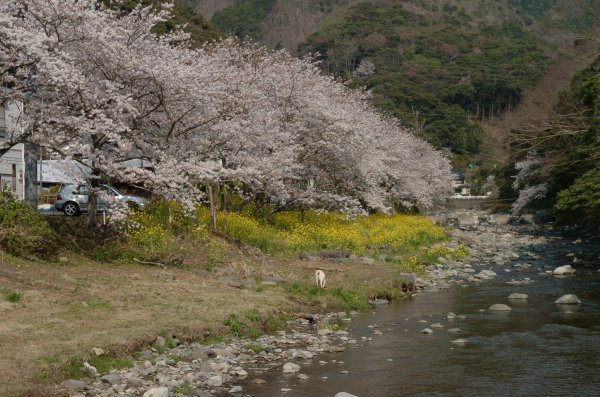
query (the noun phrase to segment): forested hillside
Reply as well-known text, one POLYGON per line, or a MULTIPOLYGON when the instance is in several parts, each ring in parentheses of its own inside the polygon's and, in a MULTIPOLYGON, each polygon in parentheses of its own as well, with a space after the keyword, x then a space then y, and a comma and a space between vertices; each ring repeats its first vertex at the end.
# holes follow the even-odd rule
POLYGON ((576 75, 568 91, 561 93, 559 105, 555 109, 556 114, 534 135, 524 132, 518 141, 520 149, 529 151, 528 157, 516 165, 520 170, 517 181, 522 189, 520 200, 524 205, 540 198, 542 206, 552 206, 561 221, 589 226, 597 230, 600 218, 600 57, 594 63, 576 75))
MULTIPOLYGON (((503 167, 510 155, 517 161, 522 152, 512 152, 506 131, 520 127, 522 112, 518 114, 519 120, 498 125, 504 114, 518 107, 525 96, 540 80, 550 67, 573 53, 588 51, 581 43, 590 40, 600 13, 600 0, 408 0, 400 1, 378 0, 369 1, 347 0, 177 0, 172 24, 186 22, 197 43, 222 35, 233 34, 242 39, 249 37, 271 48, 285 48, 298 55, 317 53, 323 70, 348 82, 353 87, 364 87, 372 92, 372 100, 377 107, 396 117, 438 148, 448 148, 453 152, 455 166, 466 169, 468 164, 474 164, 474 170, 468 170, 476 189, 491 174, 504 179, 506 193, 512 170, 503 167), (192 9, 205 14, 212 22, 191 14, 192 9), (479 151, 486 146, 495 145, 494 151, 479 151)), ((588 66, 580 62, 564 63, 560 73, 569 75, 588 66)), ((529 103, 552 100, 553 94, 542 98, 529 98, 529 103)), ((173 27, 167 24, 156 28, 167 31, 173 27)))
MULTIPOLYGON (((414 128, 439 148, 448 147, 456 154, 469 156, 478 151, 481 129, 479 121, 494 117, 519 104, 525 91, 543 75, 546 68, 594 24, 600 12, 600 2, 595 0, 514 0, 494 1, 488 0, 392 1, 382 0, 365 2, 346 0, 238 0, 223 2, 223 9, 212 1, 214 13, 212 20, 221 30, 231 32, 241 37, 250 36, 273 48, 283 47, 302 53, 319 53, 324 70, 373 91, 375 104, 414 128), (314 29, 303 42, 297 38, 314 29)), ((196 8, 207 2, 196 0, 196 8)), ((579 69, 585 65, 572 65, 579 69)))

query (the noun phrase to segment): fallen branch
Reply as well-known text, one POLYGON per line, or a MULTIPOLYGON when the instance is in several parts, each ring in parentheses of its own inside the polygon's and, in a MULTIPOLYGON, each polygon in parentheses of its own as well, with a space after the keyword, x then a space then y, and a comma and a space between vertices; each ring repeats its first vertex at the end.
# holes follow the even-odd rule
POLYGON ((140 260, 136 258, 133 258, 134 261, 143 264, 149 264, 158 266, 164 269, 168 268, 167 267, 167 266, 161 263, 156 262, 144 261, 140 260))

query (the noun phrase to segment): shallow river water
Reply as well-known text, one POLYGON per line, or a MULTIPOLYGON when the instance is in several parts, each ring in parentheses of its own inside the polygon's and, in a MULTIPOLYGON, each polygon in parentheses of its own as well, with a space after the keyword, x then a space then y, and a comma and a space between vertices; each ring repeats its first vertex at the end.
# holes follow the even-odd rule
POLYGON ((347 325, 361 346, 335 355, 323 354, 312 364, 303 365, 301 372, 311 377, 307 380, 297 380, 297 374, 285 375, 274 373, 261 375, 267 382, 261 385, 247 385, 245 395, 266 397, 275 396, 297 397, 318 396, 333 396, 338 392, 344 391, 360 397, 435 396, 600 396, 600 279, 599 264, 596 260, 579 269, 576 277, 560 278, 539 274, 534 270, 520 274, 537 280, 534 284, 514 286, 505 284, 515 274, 506 272, 501 268, 495 268, 498 278, 475 285, 458 286, 438 292, 421 293, 401 303, 378 307, 355 318, 347 325), (575 293, 582 301, 582 305, 558 305, 553 303, 562 294, 575 293), (496 303, 508 304, 513 309, 509 312, 492 312, 483 310, 496 303), (508 295, 513 292, 529 294, 528 300, 509 300, 508 295), (457 345, 450 342, 458 338, 467 339, 466 345, 457 345), (419 331, 429 327, 435 331, 427 335, 419 331), (446 319, 449 311, 460 316, 454 319, 446 319), (450 328, 461 328, 461 333, 447 332, 450 328), (361 336, 372 337, 373 341, 361 341, 361 336), (384 335, 373 335, 375 329, 384 335), (318 360, 326 360, 326 364, 318 364, 318 360), (431 327, 437 323, 444 328, 431 327))

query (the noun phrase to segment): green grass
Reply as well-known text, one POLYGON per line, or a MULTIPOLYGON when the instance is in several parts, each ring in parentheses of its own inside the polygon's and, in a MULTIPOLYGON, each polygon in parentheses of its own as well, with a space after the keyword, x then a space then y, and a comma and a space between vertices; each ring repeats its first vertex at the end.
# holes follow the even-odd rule
POLYGON ((286 290, 290 294, 302 297, 309 300, 325 297, 335 306, 345 310, 362 310, 368 307, 369 301, 367 290, 357 285, 351 288, 337 287, 322 289, 315 287, 309 287, 299 282, 297 282, 288 286, 286 290))
POLYGON ((255 353, 260 353, 260 352, 265 350, 263 346, 257 343, 249 343, 243 346, 246 349, 251 351, 255 353))
POLYGON ((5 300, 12 303, 17 303, 21 301, 24 295, 16 291, 9 291, 4 294, 4 296, 5 300))
POLYGON ((196 391, 196 390, 193 386, 186 382, 180 385, 173 388, 172 392, 175 393, 186 395, 190 395, 196 391))
POLYGON ((130 368, 133 366, 132 360, 128 358, 124 358, 104 356, 92 356, 88 362, 97 369, 99 373, 107 373, 113 370, 117 370, 121 369, 130 368))

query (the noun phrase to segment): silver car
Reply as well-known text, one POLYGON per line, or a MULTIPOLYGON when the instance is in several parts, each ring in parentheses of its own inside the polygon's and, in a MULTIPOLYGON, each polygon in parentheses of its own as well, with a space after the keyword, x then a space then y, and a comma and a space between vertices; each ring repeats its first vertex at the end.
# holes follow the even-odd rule
MULTIPOLYGON (((83 212, 87 212, 88 206, 89 185, 76 185, 66 184, 57 195, 57 199, 55 205, 56 210, 63 211, 66 216, 78 216, 83 212)), ((97 204, 97 211, 105 211, 109 206, 109 201, 107 197, 112 196, 115 200, 128 203, 128 204, 142 208, 148 203, 145 198, 133 195, 128 195, 124 194, 112 186, 104 185, 100 185, 101 193, 98 197, 97 204)))

